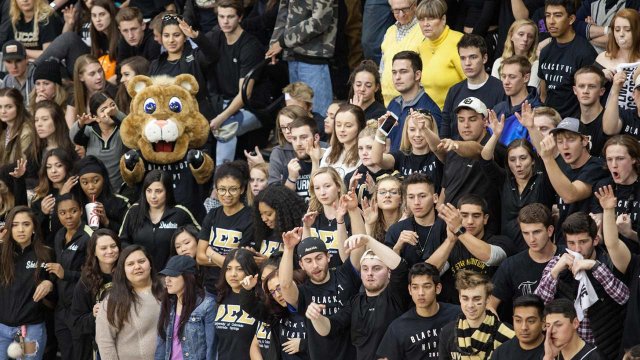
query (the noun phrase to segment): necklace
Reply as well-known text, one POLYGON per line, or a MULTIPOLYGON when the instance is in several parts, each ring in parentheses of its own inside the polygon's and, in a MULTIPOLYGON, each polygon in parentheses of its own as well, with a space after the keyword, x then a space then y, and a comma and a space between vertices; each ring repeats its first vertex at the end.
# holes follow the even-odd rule
MULTIPOLYGON (((420 257, 422 257, 426 246, 429 241, 430 235, 433 228, 435 224, 435 220, 434 222, 430 227, 427 235, 425 239, 424 244, 420 245, 420 242, 418 238, 418 243, 415 250, 417 255, 420 257)), ((417 227, 418 225, 414 218, 412 218, 413 230, 417 235, 417 227)))

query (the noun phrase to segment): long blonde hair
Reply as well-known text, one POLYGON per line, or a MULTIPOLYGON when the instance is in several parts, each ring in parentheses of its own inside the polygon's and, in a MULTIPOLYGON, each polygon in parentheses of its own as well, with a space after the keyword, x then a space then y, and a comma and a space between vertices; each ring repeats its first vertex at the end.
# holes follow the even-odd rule
POLYGON ((346 189, 343 180, 335 169, 331 167, 320 167, 311 174, 309 188, 310 199, 309 202, 309 211, 323 212, 323 206, 317 198, 315 193, 314 186, 314 180, 317 175, 324 174, 328 174, 339 189, 338 198, 346 192, 346 189))
POLYGON ((521 19, 515 21, 510 27, 505 41, 503 53, 501 57, 503 60, 512 56, 515 55, 511 38, 516 30, 521 27, 526 25, 530 26, 534 28, 534 40, 531 47, 527 52, 526 58, 532 63, 537 60, 537 48, 539 39, 538 38, 538 29, 536 25, 532 20, 528 19, 521 19))
MULTIPOLYGON (((33 31, 35 39, 39 38, 39 23, 47 20, 55 12, 48 3, 42 0, 34 0, 34 14, 33 31)), ((10 18, 14 33, 18 33, 17 32, 16 26, 22 15, 20 8, 18 7, 17 0, 11 0, 10 7, 10 18)))
MULTIPOLYGON (((400 150, 406 154, 410 154, 413 150, 409 137, 408 133, 409 123, 413 117, 407 117, 405 120, 402 131, 402 136, 400 146, 400 150)), ((432 115, 428 115, 424 114, 426 119, 425 125, 433 132, 438 136, 438 130, 437 125, 432 115)))

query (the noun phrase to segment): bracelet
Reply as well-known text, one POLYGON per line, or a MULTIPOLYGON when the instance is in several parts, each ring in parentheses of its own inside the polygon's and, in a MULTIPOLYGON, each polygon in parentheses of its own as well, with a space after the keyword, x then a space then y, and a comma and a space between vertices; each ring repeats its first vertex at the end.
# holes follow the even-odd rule
POLYGON ((604 31, 604 35, 608 35, 610 30, 609 26, 604 26, 604 30, 602 31, 604 31))
POLYGON ((55 1, 53 1, 49 4, 52 9, 56 9, 56 5, 55 1))
POLYGON ((292 180, 288 177, 287 176, 287 181, 293 183, 291 184, 296 184, 296 181, 292 180))
POLYGON ((345 221, 344 220, 341 222, 336 221, 336 224, 345 224, 345 221))

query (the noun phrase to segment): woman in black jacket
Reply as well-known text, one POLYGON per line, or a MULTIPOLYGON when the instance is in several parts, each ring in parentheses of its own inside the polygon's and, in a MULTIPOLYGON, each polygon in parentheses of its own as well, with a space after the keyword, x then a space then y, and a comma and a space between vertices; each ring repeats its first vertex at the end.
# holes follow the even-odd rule
POLYGON ((83 208, 86 208, 86 204, 93 202, 97 204, 94 211, 99 218, 99 227, 112 229, 114 231, 119 231, 125 214, 129 207, 129 202, 127 198, 118 194, 113 193, 109 179, 109 174, 103 162, 93 155, 88 155, 77 163, 74 169, 74 173, 80 186, 73 189, 79 194, 79 199, 83 208))
POLYGON ((167 50, 151 63, 149 70, 149 76, 165 75, 174 76, 185 73, 193 75, 201 86, 196 96, 200 111, 207 119, 211 119, 215 116, 207 94, 207 78, 204 73, 208 65, 216 61, 217 55, 214 46, 202 31, 196 31, 184 21, 180 15, 172 14, 167 14, 162 18, 161 29, 161 39, 163 47, 167 50), (198 45, 197 49, 192 48, 189 38, 198 45))
POLYGON ((119 235, 123 243, 143 245, 148 251, 154 264, 163 269, 170 256, 172 249, 171 240, 176 229, 182 225, 193 224, 199 229, 200 227, 190 211, 182 205, 177 205, 174 196, 171 176, 163 171, 155 169, 148 172, 144 179, 139 201, 131 207, 125 216, 119 235))
POLYGON ((73 335, 74 339, 73 345, 74 359, 81 360, 91 360, 95 349, 97 350, 94 339, 95 333, 95 320, 100 304, 111 285, 113 271, 118 260, 121 249, 120 241, 116 233, 109 229, 98 229, 92 235, 87 245, 87 256, 81 273, 80 280, 75 286, 71 308, 70 316, 74 331, 73 335))
POLYGON ((55 332, 58 343, 66 346, 58 346, 63 359, 73 358, 75 344, 74 327, 70 317, 70 311, 75 287, 80 277, 81 268, 85 261, 87 244, 93 231, 83 222, 83 212, 80 204, 75 196, 70 193, 60 196, 56 201, 56 209, 57 215, 63 227, 56 234, 54 242, 55 262, 46 263, 46 271, 57 277, 56 281, 58 298, 55 311, 55 332))
POLYGON ((43 244, 35 215, 27 206, 17 206, 9 212, 6 224, 7 234, 1 246, 0 257, 0 354, 7 354, 7 349, 10 343, 14 341, 14 335, 19 333, 24 336, 25 346, 28 353, 35 353, 34 357, 41 358, 46 346, 45 314, 46 310, 43 304, 46 296, 53 290, 54 286, 49 276, 46 272, 44 266, 51 258, 51 251, 43 244))

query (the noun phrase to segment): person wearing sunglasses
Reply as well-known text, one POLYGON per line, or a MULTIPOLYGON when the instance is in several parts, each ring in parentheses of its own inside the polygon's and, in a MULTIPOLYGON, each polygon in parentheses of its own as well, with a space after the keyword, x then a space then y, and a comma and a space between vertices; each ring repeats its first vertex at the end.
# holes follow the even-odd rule
POLYGON ((202 228, 199 237, 196 259, 199 265, 206 267, 203 272, 205 288, 210 293, 216 293, 215 287, 220 275, 221 267, 225 260, 226 255, 232 250, 243 247, 250 247, 257 249, 258 244, 254 241, 254 229, 252 209, 243 203, 249 177, 248 165, 243 161, 234 161, 219 166, 214 175, 214 183, 216 194, 222 206, 212 209, 204 219, 202 228))

